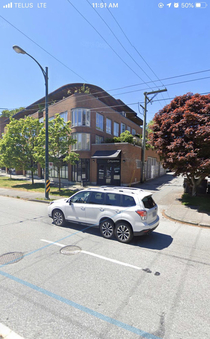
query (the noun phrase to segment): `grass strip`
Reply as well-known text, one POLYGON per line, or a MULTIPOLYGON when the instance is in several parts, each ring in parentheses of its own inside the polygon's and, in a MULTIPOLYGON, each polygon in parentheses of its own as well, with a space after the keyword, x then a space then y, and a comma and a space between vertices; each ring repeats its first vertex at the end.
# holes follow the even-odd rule
POLYGON ((195 208, 200 212, 203 212, 210 213, 210 194, 201 195, 195 196, 195 197, 188 194, 189 193, 184 193, 181 198, 182 204, 190 207, 195 208))

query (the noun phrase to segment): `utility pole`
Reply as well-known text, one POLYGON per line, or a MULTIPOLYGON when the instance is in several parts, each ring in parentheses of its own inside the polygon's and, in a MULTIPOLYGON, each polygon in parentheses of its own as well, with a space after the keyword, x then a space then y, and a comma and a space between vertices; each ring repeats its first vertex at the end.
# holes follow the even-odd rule
POLYGON ((163 92, 167 91, 166 87, 165 89, 161 90, 153 91, 149 92, 145 92, 144 94, 145 98, 144 103, 144 108, 141 104, 141 106, 144 110, 144 116, 143 127, 142 144, 142 148, 141 165, 141 182, 142 184, 145 180, 145 159, 146 141, 146 119, 147 107, 147 103, 151 102, 157 94, 163 92), (149 99, 148 95, 150 95, 153 94, 155 95, 150 99, 149 99))

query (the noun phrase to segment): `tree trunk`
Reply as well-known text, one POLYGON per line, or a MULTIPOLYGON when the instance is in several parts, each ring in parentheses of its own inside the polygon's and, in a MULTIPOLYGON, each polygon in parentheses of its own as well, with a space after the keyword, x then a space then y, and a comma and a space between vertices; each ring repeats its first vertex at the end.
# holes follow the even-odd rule
POLYGON ((196 196, 197 192, 197 188, 200 184, 204 178, 203 176, 201 177, 200 177, 197 179, 196 179, 193 177, 189 178, 191 179, 192 187, 192 196, 196 196))
POLYGON ((195 180, 193 180, 192 187, 192 196, 196 196, 196 192, 197 186, 195 180))
POLYGON ((58 172, 59 186, 59 191, 61 191, 61 184, 60 171, 60 167, 58 167, 58 172))
POLYGON ((34 174, 32 170, 31 173, 32 185, 34 185, 34 174))

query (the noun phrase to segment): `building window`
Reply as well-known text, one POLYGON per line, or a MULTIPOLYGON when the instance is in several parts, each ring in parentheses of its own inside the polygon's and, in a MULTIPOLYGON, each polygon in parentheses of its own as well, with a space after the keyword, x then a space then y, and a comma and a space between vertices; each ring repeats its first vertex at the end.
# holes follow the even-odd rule
POLYGON ((119 134, 119 124, 115 122, 114 123, 114 136, 117 136, 118 138, 119 134))
POLYGON ((96 135, 95 139, 95 143, 98 144, 99 144, 103 143, 104 139, 102 136, 100 136, 96 135))
POLYGON ((87 181, 89 181, 90 167, 90 159, 81 159, 74 165, 72 165, 72 181, 75 182, 81 182, 82 180, 87 181))
POLYGON ((130 133, 131 132, 131 128, 128 126, 127 125, 127 129, 130 133))
POLYGON ((136 168, 139 169, 141 168, 141 160, 136 159, 136 168))
POLYGON ((102 115, 98 113, 96 113, 96 129, 103 131, 103 115, 102 115))
POLYGON ((68 120, 68 112, 67 111, 65 112, 60 113, 60 117, 64 119, 64 122, 67 122, 68 120))
POLYGON ((134 129, 132 129, 132 135, 136 135, 136 130, 134 129))
MULTIPOLYGON (((60 178, 64 179, 68 179, 68 166, 69 165, 65 164, 61 167, 60 172, 60 178)), ((53 166, 49 171, 49 176, 52 178, 58 178, 58 174, 57 167, 55 167, 53 166)))
POLYGON ((73 139, 75 139, 78 141, 73 145, 72 146, 72 150, 90 150, 90 134, 88 133, 73 133, 72 135, 73 139))
POLYGON ((112 126, 112 121, 110 119, 106 118, 106 133, 111 134, 112 133, 111 124, 112 126))
POLYGON ((126 125, 123 123, 121 123, 121 133, 125 132, 126 128, 126 125))
POLYGON ((72 126, 90 126, 90 110, 86 109, 73 109, 72 112, 72 126))

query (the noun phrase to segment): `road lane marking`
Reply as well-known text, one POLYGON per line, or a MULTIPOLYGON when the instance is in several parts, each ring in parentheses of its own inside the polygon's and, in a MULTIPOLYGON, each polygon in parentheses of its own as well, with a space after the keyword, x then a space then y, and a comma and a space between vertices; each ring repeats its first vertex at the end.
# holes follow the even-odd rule
POLYGON ((44 239, 40 239, 41 241, 51 244, 53 244, 60 247, 65 247, 66 245, 51 241, 46 240, 44 239))
POLYGON ((10 274, 0 270, 0 275, 1 275, 7 278, 20 284, 36 291, 37 292, 54 299, 58 301, 66 304, 85 313, 110 324, 118 327, 135 334, 139 335, 143 338, 152 339, 161 339, 161 338, 149 333, 139 329, 131 325, 127 324, 115 319, 98 312, 79 304, 64 297, 58 295, 54 293, 33 284, 11 275, 10 274))
POLYGON ((22 339, 24 338, 20 336, 14 332, 9 328, 1 323, 0 324, 0 338, 11 339, 22 339))
MULTIPOLYGON (((143 270, 141 269, 143 268, 136 266, 113 259, 105 257, 105 256, 100 255, 90 252, 82 250, 78 253, 83 253, 88 255, 93 256, 100 259, 104 260, 120 265, 132 268, 138 270, 143 270)), ((46 240, 44 239, 40 239, 41 241, 56 245, 57 246, 61 247, 65 247, 66 245, 59 243, 51 241, 46 240)))

